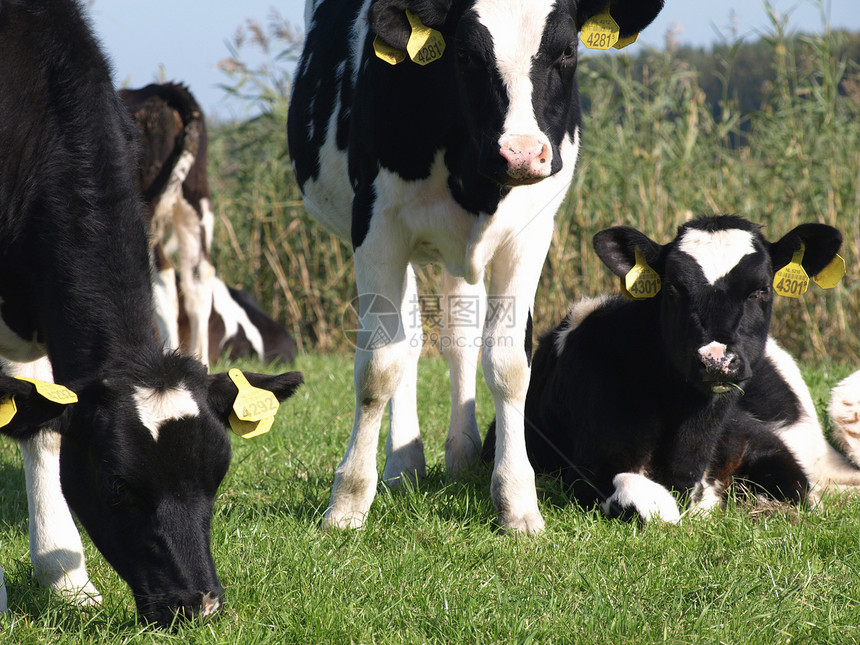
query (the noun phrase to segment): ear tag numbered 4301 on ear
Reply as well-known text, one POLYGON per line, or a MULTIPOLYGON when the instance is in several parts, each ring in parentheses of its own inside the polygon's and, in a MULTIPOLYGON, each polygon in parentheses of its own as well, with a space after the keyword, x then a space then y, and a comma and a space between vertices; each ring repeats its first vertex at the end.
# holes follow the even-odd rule
POLYGON ((279 404, 274 394, 270 391, 252 386, 241 371, 235 368, 228 371, 228 375, 239 390, 233 405, 233 410, 228 419, 232 430, 237 434, 247 439, 266 433, 271 429, 279 404))
POLYGON ((832 261, 823 269, 812 278, 814 282, 823 289, 830 289, 835 287, 846 273, 845 260, 837 253, 832 261))
POLYGON ((791 261, 786 265, 775 273, 773 283, 774 291, 779 295, 794 298, 798 298, 808 290, 809 278, 801 263, 804 256, 805 246, 802 242, 800 248, 794 252, 791 261))
POLYGON ((659 275, 653 268, 648 265, 642 252, 637 247, 635 250, 635 263, 633 267, 626 275, 622 281, 622 293, 629 298, 634 299, 646 299, 655 297, 661 288, 661 280, 659 275))

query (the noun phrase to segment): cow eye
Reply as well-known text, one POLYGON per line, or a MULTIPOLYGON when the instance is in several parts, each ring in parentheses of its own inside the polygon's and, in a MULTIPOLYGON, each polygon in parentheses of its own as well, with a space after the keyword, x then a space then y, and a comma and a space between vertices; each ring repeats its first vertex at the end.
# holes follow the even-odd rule
POLYGON ((557 61, 557 64, 566 66, 575 63, 576 59, 576 55, 577 51, 575 43, 571 43, 564 49, 557 61))
POLYGON ((664 292, 669 300, 673 302, 676 302, 680 300, 680 292, 677 287, 673 284, 670 283, 665 285, 664 292))
POLYGON ((765 299, 770 295, 770 287, 766 285, 762 287, 753 291, 748 295, 748 299, 752 300, 756 300, 765 299))
POLYGON ((462 66, 468 66, 472 63, 472 58, 469 52, 460 48, 457 52, 457 63, 462 66))

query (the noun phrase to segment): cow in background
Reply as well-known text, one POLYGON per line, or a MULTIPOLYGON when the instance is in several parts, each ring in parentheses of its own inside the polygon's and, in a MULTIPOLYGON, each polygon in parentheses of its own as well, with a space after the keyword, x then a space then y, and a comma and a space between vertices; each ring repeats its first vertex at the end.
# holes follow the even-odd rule
MULTIPOLYGON (((229 466, 231 451, 226 429, 238 388, 227 374, 210 374, 198 360, 163 349, 153 327, 153 302, 148 236, 134 179, 136 130, 113 88, 110 70, 75 0, 5 0, 0 3, 0 227, 0 356, 4 357, 0 386, 0 433, 20 441, 26 470, 34 576, 55 590, 77 599, 99 597, 87 576, 80 539, 68 509, 72 509, 100 552, 131 588, 141 618, 165 625, 178 616, 209 616, 220 608, 223 594, 210 549, 210 523, 215 494, 229 466), (64 385, 60 396, 49 387, 16 377, 31 377, 64 385)), ((301 374, 291 372, 276 376, 246 374, 251 384, 272 391, 280 401, 290 396, 301 382, 301 374)))
MULTIPOLYGON (((613 227, 595 235, 594 246, 602 261, 622 279, 636 267, 651 266, 662 286, 651 280, 650 299, 630 300, 615 295, 579 301, 560 325, 543 337, 534 358, 532 379, 526 403, 526 443, 531 462, 538 472, 560 472, 573 497, 584 506, 600 502, 607 514, 677 521, 681 515, 671 490, 690 500, 696 510, 705 511, 721 503, 733 480, 743 480, 772 496, 797 501, 833 486, 860 485, 860 471, 826 442, 807 388, 793 359, 769 335, 775 270, 783 268, 803 245, 802 266, 813 277, 833 259, 843 239, 837 229, 821 224, 802 224, 774 243, 765 240, 758 227, 738 217, 704 217, 681 226, 675 241, 662 246, 630 227, 613 227)), ((493 454, 493 427, 485 440, 484 456, 493 454)))
POLYGON ((207 155, 208 139, 204 115, 192 93, 182 83, 149 84, 141 89, 123 89, 118 92, 138 128, 140 147, 138 180, 151 230, 153 250, 156 319, 161 337, 169 348, 180 348, 205 362, 215 362, 227 349, 231 358, 254 356, 265 361, 291 362, 295 356, 295 341, 246 294, 231 291, 216 277, 210 256, 214 225, 214 216, 207 173, 207 155), (178 256, 178 277, 170 257, 178 256))

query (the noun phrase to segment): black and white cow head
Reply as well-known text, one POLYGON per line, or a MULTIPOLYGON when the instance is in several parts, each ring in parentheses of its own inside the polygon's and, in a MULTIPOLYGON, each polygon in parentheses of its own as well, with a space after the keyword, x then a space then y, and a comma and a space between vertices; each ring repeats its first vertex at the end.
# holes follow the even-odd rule
MULTIPOLYGON (((226 374, 208 375, 202 363, 177 354, 153 356, 123 370, 108 370, 113 376, 71 386, 79 401, 67 407, 40 397, 30 383, 0 374, 0 393, 14 395, 18 412, 2 432, 19 439, 44 422, 61 434, 61 483, 66 500, 89 534, 95 545, 131 588, 140 614, 146 620, 169 626, 175 615, 206 617, 219 608, 223 591, 218 579, 210 549, 209 530, 214 497, 230 463, 231 451, 225 428, 238 390, 226 374)), ((276 376, 245 373, 250 384, 272 391, 280 402, 290 396, 302 381, 301 373, 291 372, 276 376)))
MULTIPOLYGON (((587 20, 608 6, 624 37, 635 34, 650 23, 663 6, 662 0, 556 0, 534 0, 514 2, 502 0, 377 0, 370 7, 368 17, 371 32, 395 49, 405 50, 412 29, 405 13, 408 8, 427 26, 439 31, 446 43, 443 57, 423 67, 402 65, 389 71, 399 75, 398 84, 436 85, 440 99, 427 107, 428 113, 453 109, 459 112, 453 119, 465 121, 461 168, 451 168, 462 173, 475 168, 480 176, 504 187, 535 183, 562 170, 561 146, 572 137, 581 120, 574 76, 577 64, 578 32, 587 20), (456 77, 459 100, 444 96, 450 77, 456 77)), ((445 161, 453 164, 454 152, 445 161)), ((388 64, 372 61, 377 66, 388 64)))
POLYGON ((630 227, 615 227, 599 232, 593 240, 600 259, 617 275, 623 278, 634 267, 637 248, 647 263, 661 276, 662 288, 654 299, 659 307, 661 340, 665 353, 670 357, 674 368, 684 380, 705 391, 720 393, 729 390, 733 384, 741 388, 764 353, 771 318, 774 273, 791 261, 793 253, 805 245, 802 265, 810 277, 816 275, 833 259, 841 244, 842 236, 835 228, 821 224, 802 224, 776 242, 770 243, 762 236, 759 226, 735 216, 704 217, 681 226, 674 241, 662 246, 630 227))

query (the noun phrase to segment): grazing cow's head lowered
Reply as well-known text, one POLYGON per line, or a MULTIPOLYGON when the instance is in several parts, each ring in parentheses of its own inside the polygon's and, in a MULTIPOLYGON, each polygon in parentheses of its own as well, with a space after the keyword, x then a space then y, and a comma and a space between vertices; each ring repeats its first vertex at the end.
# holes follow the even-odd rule
POLYGON ((741 387, 764 352, 771 316, 774 272, 788 264, 795 252, 804 247, 802 265, 809 277, 816 275, 833 259, 843 239, 838 230, 823 224, 802 224, 776 242, 770 243, 760 234, 760 227, 737 217, 726 216, 705 218, 681 226, 675 241, 662 246, 633 228, 615 227, 599 232, 594 239, 594 246, 602 261, 617 275, 623 278, 636 265, 636 251, 661 276, 662 288, 654 298, 659 301, 662 344, 674 367, 685 380, 707 391, 724 392, 734 385, 741 387))
MULTIPOLYGON (((438 30, 445 42, 443 55, 422 67, 408 61, 386 70, 408 86, 437 86, 439 100, 425 107, 428 114, 454 109, 461 111, 465 136, 462 141, 463 151, 449 151, 448 162, 460 156, 464 167, 452 169, 463 172, 472 167, 485 178, 506 188, 537 182, 562 170, 561 146, 580 120, 575 77, 579 31, 588 20, 608 7, 623 37, 637 33, 659 13, 663 1, 618 2, 562 0, 534 0, 527 2, 510 2, 499 0, 377 0, 370 6, 368 17, 371 32, 396 50, 405 51, 413 29, 407 10, 428 27, 438 30), (456 77, 459 100, 451 100, 447 79, 456 77)), ((417 123, 427 123, 420 115, 415 115, 417 123)))
MULTIPOLYGON (((228 469, 231 452, 225 428, 238 390, 226 374, 208 375, 201 363, 181 355, 155 353, 121 370, 106 370, 110 376, 73 386, 79 402, 66 406, 43 399, 31 383, 0 374, 0 395, 13 395, 18 411, 2 432, 19 439, 45 422, 62 435, 61 478, 64 496, 100 551, 132 589, 139 612, 147 620, 169 625, 175 614, 208 616, 219 608, 223 591, 217 576, 209 545, 209 526, 215 494, 228 469)), ((245 374, 251 384, 272 391, 280 401, 290 396, 302 381, 301 374, 293 372, 276 376, 245 374)))

